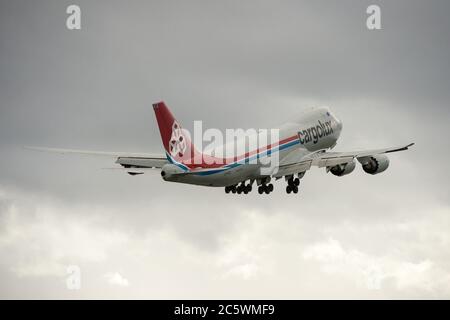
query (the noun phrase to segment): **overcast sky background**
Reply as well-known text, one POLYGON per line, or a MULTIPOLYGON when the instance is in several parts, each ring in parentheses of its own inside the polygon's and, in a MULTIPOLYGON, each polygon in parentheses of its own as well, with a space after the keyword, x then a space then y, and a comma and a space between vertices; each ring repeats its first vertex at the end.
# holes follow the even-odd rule
POLYGON ((450 91, 449 1, 76 1, 82 11, 82 30, 66 30, 66 8, 73 1, 0 1, 0 298, 441 298, 450 298, 450 219, 448 130, 450 91), (365 174, 359 166, 351 175, 339 178, 318 169, 307 172, 298 195, 286 195, 284 182, 277 182, 273 194, 225 195, 222 188, 208 188, 162 182, 158 173, 133 177, 101 168, 113 166, 110 159, 48 154, 23 150, 24 145, 135 152, 163 152, 151 103, 164 99, 183 126, 191 130, 194 120, 203 120, 204 128, 268 128, 287 121, 305 107, 329 105, 345 126, 336 150, 386 147, 416 142, 411 150, 390 155, 391 165, 387 172, 374 176, 365 174), (366 7, 371 4, 381 5, 382 30, 370 31, 366 28, 366 7), (66 289, 67 265, 79 265, 83 276, 81 290, 66 289))

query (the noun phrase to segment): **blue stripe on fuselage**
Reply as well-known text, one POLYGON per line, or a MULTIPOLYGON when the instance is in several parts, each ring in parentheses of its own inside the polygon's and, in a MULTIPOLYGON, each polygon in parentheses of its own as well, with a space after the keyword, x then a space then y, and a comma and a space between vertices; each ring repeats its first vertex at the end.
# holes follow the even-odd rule
POLYGON ((177 166, 181 169, 186 172, 187 171, 189 171, 189 168, 186 166, 180 163, 175 160, 166 152, 166 157, 171 164, 173 164, 177 166))
POLYGON ((284 144, 285 145, 278 146, 268 150, 264 151, 259 154, 253 156, 225 166, 214 170, 214 169, 208 171, 204 171, 195 173, 196 172, 191 172, 192 174, 204 176, 202 175, 209 175, 221 172, 250 162, 252 160, 261 158, 266 155, 269 155, 275 152, 284 150, 293 146, 297 144, 299 144, 299 139, 296 139, 292 141, 284 144))

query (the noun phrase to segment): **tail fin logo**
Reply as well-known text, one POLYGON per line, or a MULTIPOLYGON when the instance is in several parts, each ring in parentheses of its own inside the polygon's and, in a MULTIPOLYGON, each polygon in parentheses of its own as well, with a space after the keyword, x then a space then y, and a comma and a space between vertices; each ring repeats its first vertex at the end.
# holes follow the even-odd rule
POLYGON ((183 157, 187 147, 186 143, 186 139, 180 126, 176 121, 174 121, 172 127, 172 132, 170 140, 169 145, 170 154, 174 157, 183 157))

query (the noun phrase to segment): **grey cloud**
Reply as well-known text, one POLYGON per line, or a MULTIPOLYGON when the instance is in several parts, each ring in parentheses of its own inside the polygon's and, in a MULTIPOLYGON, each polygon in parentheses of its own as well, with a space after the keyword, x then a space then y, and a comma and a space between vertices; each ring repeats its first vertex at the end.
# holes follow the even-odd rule
MULTIPOLYGON (((28 231, 40 225, 57 232, 53 238, 35 236, 36 248, 27 248, 28 236, 0 249, 1 297, 17 297, 28 289, 31 297, 159 297, 185 298, 196 287, 195 297, 234 297, 233 285, 242 288, 242 297, 288 298, 299 297, 449 297, 439 282, 430 290, 396 286, 396 279, 386 278, 380 291, 357 286, 358 279, 319 271, 331 262, 302 258, 306 250, 334 238, 345 252, 356 251, 378 263, 398 265, 433 262, 426 276, 446 275, 449 257, 446 252, 449 204, 446 163, 449 153, 447 140, 449 64, 448 1, 377 1, 382 9, 382 31, 368 31, 365 27, 365 9, 373 1, 288 1, 278 4, 270 1, 228 2, 194 1, 183 3, 168 1, 82 1, 82 31, 68 31, 65 27, 65 8, 70 2, 39 1, 0 1, 0 239, 15 230, 28 231), (287 196, 280 181, 270 198, 256 194, 239 197, 223 194, 224 190, 164 183, 157 173, 136 177, 101 169, 113 166, 110 159, 62 156, 24 151, 24 145, 138 152, 162 152, 161 141, 150 103, 163 98, 183 125, 192 130, 192 120, 204 120, 204 128, 268 127, 284 122, 301 109, 313 105, 329 105, 344 122, 344 131, 336 149, 373 148, 416 142, 412 150, 391 156, 391 169, 379 176, 369 176, 359 170, 341 179, 317 169, 306 174, 298 197, 287 196), (74 224, 74 228, 106 235, 122 234, 127 238, 125 254, 122 245, 111 243, 102 261, 81 260, 87 284, 80 293, 66 292, 63 276, 51 275, 18 277, 14 270, 31 256, 50 265, 71 263, 79 247, 59 248, 58 223, 44 221, 35 214, 37 210, 74 224), (129 280, 129 287, 109 288, 103 275, 114 271, 129 280), (13 225, 4 222, 16 206, 18 219, 13 225), (185 289, 167 281, 175 276, 185 289), (64 258, 50 254, 59 250, 64 258)), ((94 235, 87 235, 87 242, 96 240, 94 235)), ((31 271, 33 263, 24 264, 31 271)))

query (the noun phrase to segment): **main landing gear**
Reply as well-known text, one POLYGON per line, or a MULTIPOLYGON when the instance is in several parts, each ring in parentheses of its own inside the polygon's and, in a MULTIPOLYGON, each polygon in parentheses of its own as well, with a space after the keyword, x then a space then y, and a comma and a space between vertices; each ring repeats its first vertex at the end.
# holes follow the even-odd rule
POLYGON ((231 193, 229 192, 241 194, 242 193, 247 194, 252 191, 252 183, 246 184, 245 185, 245 181, 238 185, 229 186, 225 187, 225 193, 231 193))
POLYGON ((291 192, 295 194, 298 193, 298 187, 300 183, 300 179, 299 178, 295 178, 291 177, 287 179, 288 186, 287 184, 286 189, 286 191, 289 195, 291 192))
MULTIPOLYGON (((252 185, 254 181, 255 180, 250 180, 250 181, 247 185, 244 181, 237 185, 234 185, 225 187, 225 192, 228 193, 233 192, 231 193, 236 193, 240 194, 242 193, 247 194, 252 191, 252 185)), ((273 184, 269 183, 267 183, 271 180, 266 180, 264 181, 258 181, 260 184, 258 188, 258 193, 261 194, 265 193, 267 194, 271 193, 274 189, 274 188, 273 184)))
MULTIPOLYGON (((242 193, 247 194, 252 191, 252 186, 255 181, 254 179, 251 179, 247 185, 245 180, 238 184, 224 187, 227 194, 231 192, 232 193, 236 193, 240 194, 242 193)), ((299 177, 294 177, 294 175, 288 175, 284 177, 287 183, 286 189, 286 193, 291 194, 297 194, 299 190, 300 179, 304 176, 305 172, 302 172, 297 175, 299 177)), ((270 194, 274 189, 274 185, 270 182, 270 178, 266 178, 268 177, 260 179, 256 179, 258 185, 258 194, 270 194)))
POLYGON ((271 184, 261 184, 258 188, 258 193, 260 194, 264 193, 268 194, 272 192, 274 189, 274 188, 273 184, 269 183, 271 184))

